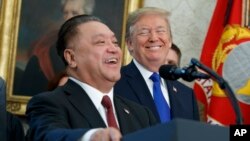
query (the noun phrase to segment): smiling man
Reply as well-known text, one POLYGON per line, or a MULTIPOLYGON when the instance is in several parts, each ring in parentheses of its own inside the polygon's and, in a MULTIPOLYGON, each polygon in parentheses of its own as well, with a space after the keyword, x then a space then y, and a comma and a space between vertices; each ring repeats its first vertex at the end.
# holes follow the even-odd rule
POLYGON ((115 93, 150 108, 158 120, 158 122, 164 123, 174 118, 181 118, 199 120, 198 108, 197 105, 193 90, 177 81, 165 81, 159 77, 159 73, 158 73, 160 66, 165 64, 166 56, 172 44, 172 39, 170 26, 168 16, 169 18, 169 13, 163 9, 152 7, 145 7, 132 12, 127 19, 126 32, 126 43, 129 51, 133 58, 132 62, 126 66, 123 67, 121 71, 121 78, 115 86, 115 93))
POLYGON ((32 97, 27 107, 27 116, 30 127, 28 134, 28 138, 33 141, 40 141, 44 140, 51 141, 57 140, 58 141, 96 141, 100 140, 104 141, 119 141, 122 135, 156 124, 156 120, 151 111, 147 108, 113 94, 113 86, 120 78, 120 73, 122 53, 114 34, 99 18, 88 15, 81 15, 72 18, 65 22, 59 31, 57 43, 57 50, 59 55, 63 60, 66 66, 66 71, 69 78, 66 84, 58 87, 54 90, 49 92, 45 92, 32 97))

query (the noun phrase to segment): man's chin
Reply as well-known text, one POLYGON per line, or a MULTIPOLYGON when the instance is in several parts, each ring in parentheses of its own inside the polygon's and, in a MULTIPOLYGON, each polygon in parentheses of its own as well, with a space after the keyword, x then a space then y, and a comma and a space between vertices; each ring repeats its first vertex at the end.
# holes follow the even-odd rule
POLYGON ((121 76, 120 74, 118 75, 114 75, 116 76, 111 77, 111 81, 115 83, 119 80, 120 80, 121 76))

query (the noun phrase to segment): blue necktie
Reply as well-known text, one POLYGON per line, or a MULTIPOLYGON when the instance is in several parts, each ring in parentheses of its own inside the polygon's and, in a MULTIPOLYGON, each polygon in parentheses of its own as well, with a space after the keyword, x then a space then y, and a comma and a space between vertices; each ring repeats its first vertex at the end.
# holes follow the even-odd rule
POLYGON ((155 73, 153 73, 150 78, 153 82, 153 92, 154 102, 156 106, 158 113, 160 117, 161 123, 164 123, 170 121, 171 117, 170 116, 170 109, 163 95, 160 85, 160 78, 159 74, 155 73))

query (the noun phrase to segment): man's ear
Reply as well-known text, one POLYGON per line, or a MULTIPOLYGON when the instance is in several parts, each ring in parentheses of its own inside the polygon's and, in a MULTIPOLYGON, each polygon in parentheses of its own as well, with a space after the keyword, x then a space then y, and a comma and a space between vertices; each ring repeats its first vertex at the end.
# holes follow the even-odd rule
POLYGON ((74 68, 77 66, 75 59, 74 51, 71 49, 65 49, 64 53, 64 57, 66 61, 67 62, 69 67, 74 68))
POLYGON ((130 53, 134 52, 133 51, 132 41, 128 39, 126 41, 126 45, 130 53))

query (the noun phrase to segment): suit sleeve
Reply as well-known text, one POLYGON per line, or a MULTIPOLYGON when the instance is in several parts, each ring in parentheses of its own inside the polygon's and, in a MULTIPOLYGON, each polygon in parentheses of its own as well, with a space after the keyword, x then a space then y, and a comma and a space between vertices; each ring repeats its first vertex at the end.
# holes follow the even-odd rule
POLYGON ((30 128, 27 135, 27 139, 31 141, 53 140, 54 141, 71 141, 76 140, 82 137, 84 133, 85 133, 90 129, 70 129, 70 126, 67 121, 66 117, 67 117, 66 113, 63 109, 63 105, 57 104, 59 103, 54 103, 49 96, 39 95, 35 96, 33 96, 33 97, 28 104, 26 113, 30 128))
POLYGON ((7 110, 7 125, 8 123, 7 130, 7 140, 10 141, 25 141, 24 130, 22 125, 21 122, 18 117, 17 117, 11 113, 10 114, 7 110))

